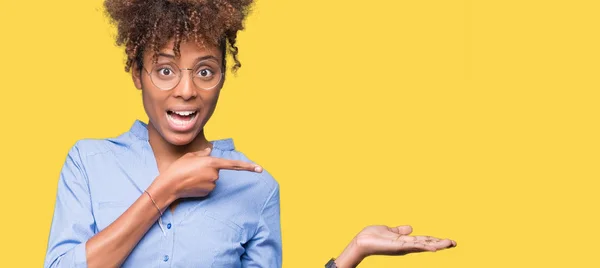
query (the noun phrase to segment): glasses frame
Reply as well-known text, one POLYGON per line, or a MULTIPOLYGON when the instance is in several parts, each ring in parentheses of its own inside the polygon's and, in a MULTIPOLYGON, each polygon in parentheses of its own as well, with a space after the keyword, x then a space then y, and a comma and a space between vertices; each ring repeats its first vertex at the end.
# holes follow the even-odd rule
MULTIPOLYGON (((203 62, 201 61, 193 68, 180 68, 176 63, 172 62, 168 63, 174 65, 179 71, 178 80, 176 84, 172 87, 166 89, 158 86, 154 81, 151 74, 146 68, 146 66, 142 66, 142 69, 146 72, 150 79, 153 85, 163 91, 168 91, 173 89, 178 86, 181 81, 183 78, 183 74, 185 70, 193 71, 195 68, 203 62)), ((223 80, 225 73, 222 67, 219 67, 220 71, 219 74, 221 75, 218 82, 213 86, 209 88, 204 88, 200 87, 195 83, 194 79, 194 75, 190 73, 190 78, 192 82, 197 89, 208 91, 213 89, 220 85, 223 80)))

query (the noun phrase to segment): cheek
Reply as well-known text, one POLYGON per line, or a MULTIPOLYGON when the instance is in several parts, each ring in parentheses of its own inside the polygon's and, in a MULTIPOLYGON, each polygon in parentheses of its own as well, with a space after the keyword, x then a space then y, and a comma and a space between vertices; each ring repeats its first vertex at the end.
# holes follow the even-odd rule
POLYGON ((207 123, 212 116, 213 113, 216 107, 216 106, 218 99, 218 94, 206 94, 206 92, 203 92, 205 93, 200 96, 199 96, 202 103, 202 107, 201 111, 199 115, 200 124, 203 126, 207 123))
POLYGON ((160 101, 159 97, 161 96, 154 95, 146 90, 142 90, 142 97, 144 109, 150 120, 160 120, 159 116, 162 116, 162 110, 160 106, 161 99, 160 101))
POLYGON ((209 95, 203 96, 204 108, 205 108, 203 113, 209 116, 212 114, 215 109, 217 105, 219 94, 217 93, 213 94, 211 94, 209 95))
POLYGON ((151 111, 154 106, 152 99, 152 96, 144 90, 143 89, 142 97, 144 109, 145 109, 147 113, 151 111))

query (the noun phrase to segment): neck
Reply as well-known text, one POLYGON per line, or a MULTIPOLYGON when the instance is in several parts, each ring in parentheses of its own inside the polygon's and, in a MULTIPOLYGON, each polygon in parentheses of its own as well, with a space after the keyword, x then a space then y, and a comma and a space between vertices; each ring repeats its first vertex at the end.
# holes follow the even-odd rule
POLYGON ((184 145, 174 145, 165 140, 156 129, 150 121, 147 125, 148 131, 149 141, 156 159, 159 163, 162 162, 168 165, 182 156, 187 153, 192 152, 200 151, 208 147, 212 148, 212 144, 206 139, 203 128, 197 135, 192 142, 184 145))

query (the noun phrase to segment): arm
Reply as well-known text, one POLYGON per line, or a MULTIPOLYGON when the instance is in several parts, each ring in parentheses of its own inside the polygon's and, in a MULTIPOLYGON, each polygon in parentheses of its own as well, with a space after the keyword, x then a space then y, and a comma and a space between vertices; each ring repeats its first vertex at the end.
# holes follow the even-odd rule
MULTIPOLYGON (((135 246, 147 231, 156 221, 159 215, 158 211, 147 194, 141 195, 126 212, 104 230, 95 234, 95 221, 93 216, 89 189, 87 179, 83 170, 77 147, 73 147, 69 153, 60 175, 55 206, 44 267, 117 267, 121 265, 135 246)), ((148 190, 157 203, 158 207, 165 208, 174 200, 168 188, 157 183, 153 183, 148 190)))
POLYGON ((149 195, 144 193, 120 216, 111 225, 95 235, 95 221, 93 216, 88 183, 76 145, 69 153, 60 176, 57 198, 44 267, 116 267, 121 266, 133 249, 159 217, 159 208, 162 213, 174 200, 184 197, 204 197, 214 189, 219 169, 244 170, 256 172, 262 172, 262 167, 241 161, 226 160, 209 157, 210 150, 186 154, 177 160, 163 173, 154 180, 147 190, 157 204, 155 205, 149 195))
POLYGON ((255 267, 268 267, 277 268, 282 266, 282 247, 281 240, 280 217, 280 206, 279 187, 277 186, 273 191, 264 206, 256 233, 250 241, 245 245, 246 251, 242 257, 242 267, 246 268, 255 267))
MULTIPOLYGON (((140 196, 124 213, 105 229, 97 234, 87 241, 86 246, 87 260, 89 267, 120 267, 133 249, 159 217, 158 206, 162 213, 175 199, 167 187, 153 183, 147 190, 153 198, 157 205, 156 207, 149 196, 145 193, 140 196), (110 259, 105 257, 110 255, 110 259)), ((156 178, 155 182, 162 181, 156 178)))

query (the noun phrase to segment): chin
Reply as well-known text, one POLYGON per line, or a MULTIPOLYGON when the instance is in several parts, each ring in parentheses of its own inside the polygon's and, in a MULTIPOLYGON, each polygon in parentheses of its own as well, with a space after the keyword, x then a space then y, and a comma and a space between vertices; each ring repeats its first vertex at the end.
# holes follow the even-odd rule
POLYGON ((173 145, 180 146, 184 146, 190 144, 195 139, 197 135, 193 135, 192 133, 168 133, 167 135, 163 137, 167 142, 173 145))

